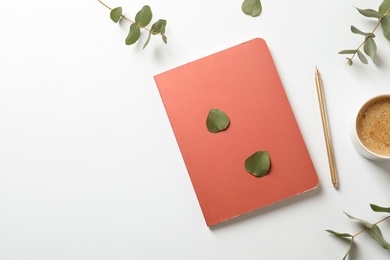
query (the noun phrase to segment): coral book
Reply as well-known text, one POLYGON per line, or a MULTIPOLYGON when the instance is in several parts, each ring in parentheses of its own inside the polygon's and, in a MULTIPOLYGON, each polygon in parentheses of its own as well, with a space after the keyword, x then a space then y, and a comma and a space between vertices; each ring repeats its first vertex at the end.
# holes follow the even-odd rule
POLYGON ((259 37, 246 42, 175 68, 159 74, 154 77, 179 148, 207 225, 211 226, 306 192, 315 189, 318 185, 318 177, 276 68, 266 42, 259 37), (256 177, 246 171, 245 164, 246 159, 257 151, 268 151, 271 164, 268 174, 262 177, 256 177), (226 130, 216 133, 209 132, 206 126, 206 119, 211 108, 221 110, 229 117, 230 123, 226 130))

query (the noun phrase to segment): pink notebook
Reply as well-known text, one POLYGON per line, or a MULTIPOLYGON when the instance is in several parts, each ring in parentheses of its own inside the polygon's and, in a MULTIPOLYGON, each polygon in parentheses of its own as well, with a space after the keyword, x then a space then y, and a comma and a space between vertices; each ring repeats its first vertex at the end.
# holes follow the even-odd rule
POLYGON ((282 84, 265 41, 260 37, 154 76, 173 130, 207 225, 211 226, 313 189, 318 186, 318 178, 282 84), (271 161, 271 167, 268 175, 258 178, 246 172, 244 165, 246 158, 260 150, 268 150, 271 161), (230 125, 225 131, 215 134, 208 131, 206 125, 207 114, 212 107, 223 111, 230 117, 230 125))

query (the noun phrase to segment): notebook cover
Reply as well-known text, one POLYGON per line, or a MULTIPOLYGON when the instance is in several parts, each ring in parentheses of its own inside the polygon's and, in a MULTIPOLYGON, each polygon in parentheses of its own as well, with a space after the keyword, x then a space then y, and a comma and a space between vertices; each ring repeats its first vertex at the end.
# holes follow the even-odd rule
POLYGON ((211 226, 230 219, 313 189, 318 186, 318 178, 272 58, 266 43, 263 39, 257 38, 252 40, 178 67, 155 76, 155 80, 188 172, 207 225, 211 226), (269 174, 259 179, 246 172, 244 165, 247 157, 260 150, 269 150, 271 165, 269 174), (215 134, 208 131, 206 125, 207 114, 212 107, 223 111, 230 117, 230 125, 226 131, 215 134))

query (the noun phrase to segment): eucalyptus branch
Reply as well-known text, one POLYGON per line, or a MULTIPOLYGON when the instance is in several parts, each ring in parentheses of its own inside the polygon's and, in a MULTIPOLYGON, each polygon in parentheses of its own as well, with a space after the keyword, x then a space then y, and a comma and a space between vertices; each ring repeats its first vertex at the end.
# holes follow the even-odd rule
POLYGON ((165 35, 165 29, 167 21, 163 19, 160 19, 152 25, 150 29, 146 27, 152 20, 152 12, 150 6, 146 5, 142 7, 142 8, 136 15, 134 20, 133 20, 126 16, 122 12, 122 7, 112 8, 100 0, 97 1, 110 10, 110 16, 111 20, 117 23, 122 19, 124 19, 131 23, 128 35, 125 40, 126 45, 130 45, 133 44, 139 40, 141 33, 141 29, 148 31, 148 38, 144 44, 143 48, 145 48, 149 42, 151 35, 161 35, 164 43, 167 44, 167 38, 165 35))
MULTIPOLYGON (((357 218, 354 217, 345 212, 344 213, 351 219, 356 220, 358 221, 366 227, 357 233, 353 235, 352 235, 348 233, 342 233, 331 230, 325 230, 328 232, 342 239, 349 239, 350 241, 350 245, 348 250, 343 259, 343 260, 347 258, 351 250, 354 243, 356 237, 366 231, 369 232, 371 237, 381 245, 384 249, 389 250, 390 250, 390 243, 389 243, 385 240, 379 227, 378 226, 380 223, 390 218, 390 215, 374 223, 373 224, 367 221, 357 218)), ((370 204, 371 209, 376 212, 385 212, 390 213, 390 208, 381 207, 373 204, 370 204)))
MULTIPOLYGON (((385 16, 389 14, 390 10, 390 9, 388 9, 382 18, 380 18, 378 22, 374 28, 371 32, 373 34, 375 33, 376 29, 378 29, 379 26, 385 17, 385 16)), ((370 38, 371 37, 366 37, 363 42, 359 45, 360 46, 356 48, 356 52, 351 56, 351 60, 353 59, 358 52, 370 38)))
MULTIPOLYGON (((364 232, 368 230, 368 228, 366 227, 354 235, 352 235, 353 238, 357 237, 359 235, 364 232)), ((390 215, 380 220, 375 223, 373 223, 373 225, 377 225, 386 220, 390 218, 390 215)))
MULTIPOLYGON (((388 9, 382 18, 380 18, 378 22, 374 28, 371 32, 373 35, 377 29, 380 25, 383 20, 388 13, 389 15, 390 9, 388 9)), ((357 51, 361 49, 370 37, 366 37, 364 41, 356 48, 356 52, 352 55, 350 59, 353 59, 357 53, 357 51)))
POLYGON ((376 31, 379 27, 381 25, 383 33, 386 39, 390 41, 390 0, 384 0, 380 6, 379 5, 378 11, 371 9, 362 9, 356 8, 359 13, 366 17, 379 19, 374 28, 371 32, 364 32, 360 30, 354 26, 351 26, 352 33, 362 35, 365 37, 363 42, 355 49, 348 49, 340 51, 339 54, 352 54, 351 58, 347 58, 347 65, 353 65, 353 58, 357 55, 360 60, 363 64, 368 64, 368 61, 363 52, 371 58, 374 63, 377 50, 377 46, 374 40, 376 31), (363 51, 360 49, 363 48, 363 51))

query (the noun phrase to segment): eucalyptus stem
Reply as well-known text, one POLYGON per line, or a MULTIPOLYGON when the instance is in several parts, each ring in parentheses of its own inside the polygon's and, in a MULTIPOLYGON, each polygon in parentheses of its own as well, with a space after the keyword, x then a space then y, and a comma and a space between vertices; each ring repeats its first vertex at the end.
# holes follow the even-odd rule
MULTIPOLYGON (((363 229, 354 235, 352 235, 352 238, 354 238, 364 232, 368 230, 367 226, 366 228, 363 229)), ((386 217, 373 224, 373 225, 377 225, 386 220, 390 218, 390 215, 386 217)))
MULTIPOLYGON (((384 13, 383 17, 378 20, 378 22, 374 28, 371 32, 373 34, 377 29, 381 23, 384 18, 390 13, 390 8, 384 13)), ((364 41, 354 50, 356 50, 355 54, 354 52, 350 59, 352 60, 358 52, 363 45, 364 47, 364 45, 369 38, 367 36, 364 41)))
MULTIPOLYGON (((134 21, 128 17, 122 14, 121 17, 122 17, 126 20, 133 24, 136 22, 134 21)), ((99 2, 108 9, 112 11, 113 9, 102 1, 100 0, 97 1, 99 2)), ((142 26, 138 26, 141 28, 146 30, 150 32, 150 29, 147 28, 142 26)))
POLYGON ((142 28, 148 32, 148 36, 143 46, 143 50, 147 46, 152 35, 161 35, 163 43, 167 44, 167 38, 165 34, 166 27, 167 21, 164 19, 160 19, 151 25, 150 29, 146 27, 150 24, 153 16, 152 11, 149 5, 144 5, 136 14, 134 20, 124 15, 122 7, 112 8, 106 4, 102 0, 98 0, 98 2, 110 10, 110 18, 114 23, 118 23, 122 19, 124 19, 131 23, 128 34, 125 40, 125 45, 131 45, 137 42, 140 38, 142 28))
MULTIPOLYGON (((327 229, 326 231, 344 240, 347 239, 350 241, 349 248, 343 259, 347 259, 348 255, 349 255, 354 244, 354 241, 357 236, 366 231, 369 231, 371 238, 380 244, 385 250, 390 250, 390 243, 386 241, 382 234, 382 233, 378 224, 390 218, 390 215, 372 224, 365 220, 357 218, 345 212, 344 212, 347 216, 349 218, 353 220, 357 220, 366 227, 357 233, 353 235, 349 233, 342 233, 327 229)), ((390 207, 382 207, 374 204, 370 204, 371 209, 375 212, 383 212, 390 213, 390 207)))
POLYGON ((110 10, 111 10, 113 9, 100 0, 98 0, 101 4, 110 10))

